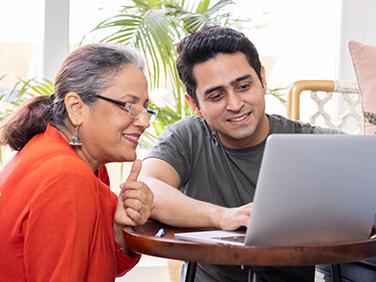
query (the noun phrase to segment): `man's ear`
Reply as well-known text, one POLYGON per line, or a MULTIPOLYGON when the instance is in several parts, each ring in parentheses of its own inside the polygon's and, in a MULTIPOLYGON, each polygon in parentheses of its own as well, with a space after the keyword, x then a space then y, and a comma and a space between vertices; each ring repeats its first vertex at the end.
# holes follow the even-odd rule
POLYGON ((190 108, 194 111, 195 115, 200 116, 198 117, 202 117, 202 115, 200 111, 199 107, 197 103, 190 95, 186 94, 185 95, 185 99, 188 104, 189 104, 190 108))
POLYGON ((264 66, 261 66, 261 81, 264 88, 266 89, 267 87, 266 79, 265 70, 264 66))
POLYGON ((71 122, 74 126, 78 126, 82 124, 83 123, 85 114, 87 109, 87 105, 82 101, 80 96, 76 93, 74 92, 71 92, 67 93, 64 99, 64 103, 67 111, 68 117, 71 122))

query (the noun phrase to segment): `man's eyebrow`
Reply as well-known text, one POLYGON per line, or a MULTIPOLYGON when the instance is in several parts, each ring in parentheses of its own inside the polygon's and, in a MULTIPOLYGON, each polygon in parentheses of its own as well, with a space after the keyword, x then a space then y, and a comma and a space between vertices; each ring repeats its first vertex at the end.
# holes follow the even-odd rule
MULTIPOLYGON (((236 79, 231 82, 230 83, 231 86, 233 86, 240 82, 241 81, 247 79, 253 80, 252 76, 250 74, 246 74, 236 79)), ((217 90, 220 90, 224 88, 224 86, 215 86, 208 89, 204 92, 204 97, 217 90)))
POLYGON ((204 97, 209 95, 211 93, 217 90, 219 90, 223 89, 223 86, 214 86, 216 87, 212 87, 208 89, 204 92, 204 97))
POLYGON ((242 76, 236 79, 230 83, 232 86, 233 86, 240 82, 240 81, 248 79, 253 80, 252 76, 249 74, 242 76))

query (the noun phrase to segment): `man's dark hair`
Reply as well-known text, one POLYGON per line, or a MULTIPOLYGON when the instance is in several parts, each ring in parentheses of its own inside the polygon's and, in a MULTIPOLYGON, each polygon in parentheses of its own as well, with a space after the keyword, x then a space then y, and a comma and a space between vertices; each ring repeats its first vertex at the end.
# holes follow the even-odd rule
POLYGON ((261 81, 261 64, 257 50, 251 41, 242 33, 230 28, 215 26, 207 27, 195 33, 190 34, 179 42, 177 48, 178 55, 177 64, 177 69, 180 77, 186 88, 187 93, 198 103, 196 92, 197 83, 193 74, 193 67, 198 63, 204 62, 211 58, 215 57, 219 53, 223 53, 232 54, 238 52, 243 53, 246 57, 248 62, 256 72, 261 81))

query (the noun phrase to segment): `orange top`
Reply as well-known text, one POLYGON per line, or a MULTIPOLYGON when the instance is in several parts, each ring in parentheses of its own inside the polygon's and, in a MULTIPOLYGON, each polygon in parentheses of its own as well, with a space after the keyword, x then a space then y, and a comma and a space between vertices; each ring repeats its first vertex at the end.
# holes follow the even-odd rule
POLYGON ((116 195, 111 192, 108 186, 96 177, 89 165, 82 161, 54 127, 48 126, 45 132, 32 138, 27 144, 6 166, 0 173, 0 281, 113 281, 116 276, 122 275, 132 268, 138 261, 141 256, 129 257, 121 252, 113 237, 113 217, 116 206, 116 195))

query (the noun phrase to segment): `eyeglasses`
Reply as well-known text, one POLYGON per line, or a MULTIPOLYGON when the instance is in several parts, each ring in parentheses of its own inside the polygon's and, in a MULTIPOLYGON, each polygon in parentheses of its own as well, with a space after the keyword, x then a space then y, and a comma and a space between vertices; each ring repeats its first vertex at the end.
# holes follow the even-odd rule
POLYGON ((110 102, 119 106, 123 109, 127 111, 130 117, 135 119, 139 117, 142 113, 146 113, 148 120, 151 124, 154 120, 157 115, 158 111, 145 108, 142 105, 125 102, 113 99, 103 96, 99 95, 95 95, 96 97, 104 100, 110 102))

